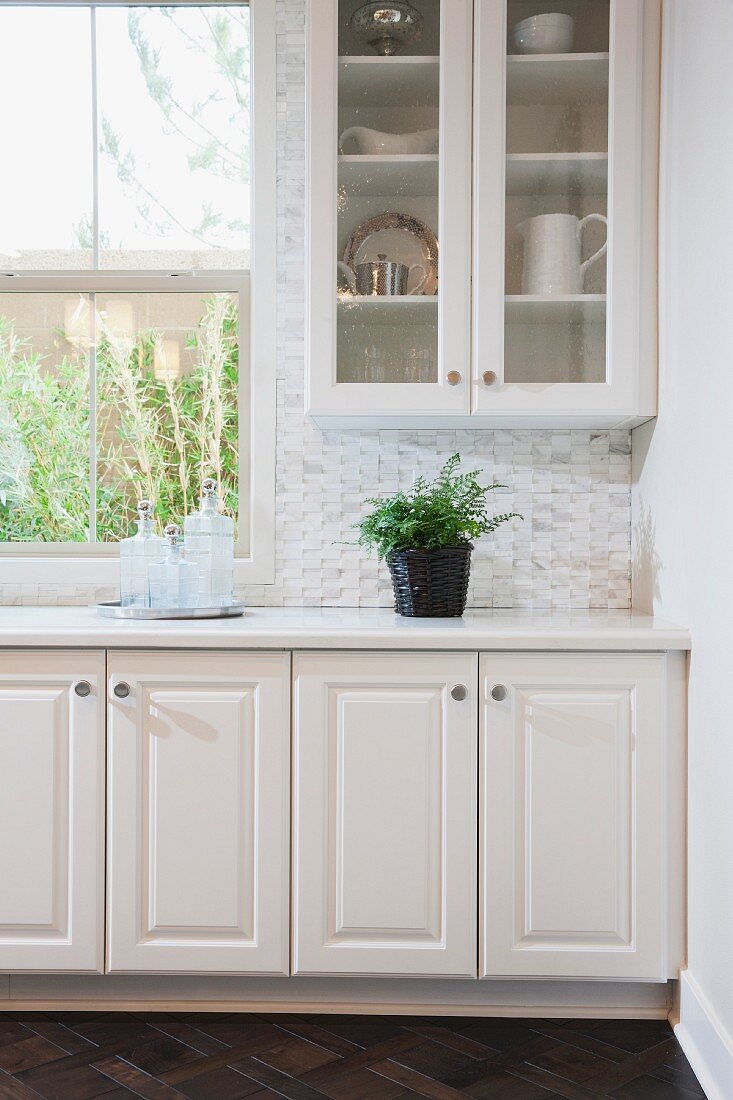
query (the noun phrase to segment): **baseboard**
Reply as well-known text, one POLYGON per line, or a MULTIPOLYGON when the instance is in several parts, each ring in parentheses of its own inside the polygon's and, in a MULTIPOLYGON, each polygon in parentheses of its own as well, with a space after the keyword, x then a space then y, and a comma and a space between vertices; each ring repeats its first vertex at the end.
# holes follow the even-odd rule
POLYGON ((504 1017, 665 1019, 669 1010, 670 992, 668 983, 643 983, 580 981, 478 981, 409 979, 261 978, 106 975, 95 976, 11 975, 8 989, 0 991, 0 1011, 185 1011, 343 1013, 492 1016, 504 1017))
POLYGON ((456 1016, 462 1017, 540 1019, 580 1019, 657 1020, 667 1018, 664 1007, 615 1006, 549 1005, 545 1007, 505 1005, 459 1006, 436 1003, 428 1004, 365 1002, 326 1002, 216 1001, 188 1000, 176 1001, 122 1000, 91 998, 69 1000, 11 1001, 2 1005, 3 1012, 144 1012, 185 1013, 189 1012, 335 1014, 341 1015, 456 1016))
POLYGON ((674 980, 670 982, 670 1006, 668 1016, 668 1021, 673 1030, 677 1027, 680 1021, 680 984, 679 980, 674 980))
POLYGON ((709 1100, 729 1100, 733 1094, 733 1038, 727 1034, 721 1023, 689 970, 684 970, 680 977, 680 1021, 675 1027, 675 1034, 692 1068, 709 1100))

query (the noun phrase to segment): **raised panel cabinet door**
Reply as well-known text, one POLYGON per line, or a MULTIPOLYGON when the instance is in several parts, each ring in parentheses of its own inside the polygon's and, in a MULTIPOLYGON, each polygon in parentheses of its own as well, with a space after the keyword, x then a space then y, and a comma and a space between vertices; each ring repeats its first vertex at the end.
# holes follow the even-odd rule
POLYGON ((79 650, 74 652, 10 651, 0 652, 0 971, 102 971, 104 931, 104 715, 105 653, 79 650))
POLYGON ((480 677, 483 688, 481 787, 482 841, 481 975, 485 977, 515 976, 651 979, 666 979, 665 938, 665 656, 658 654, 486 654, 481 657, 480 677))
POLYGON ((112 652, 108 660, 108 814, 107 971, 204 972, 283 974, 288 972, 289 734, 289 655, 281 653, 183 652, 112 652))
POLYGON ((293 971, 297 974, 332 974, 476 976, 477 722, 477 654, 404 653, 300 653, 294 657, 294 878, 293 971))

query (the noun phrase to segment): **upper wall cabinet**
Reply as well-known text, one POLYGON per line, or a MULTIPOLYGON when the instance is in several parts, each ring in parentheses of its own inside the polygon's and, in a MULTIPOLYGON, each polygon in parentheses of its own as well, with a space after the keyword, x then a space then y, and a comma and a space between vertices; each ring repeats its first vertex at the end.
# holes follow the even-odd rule
POLYGON ((310 0, 308 28, 309 225, 308 230, 308 410, 317 422, 347 426, 606 427, 638 424, 656 412, 656 208, 659 0, 475 0, 420 0, 374 5, 351 0, 310 0))

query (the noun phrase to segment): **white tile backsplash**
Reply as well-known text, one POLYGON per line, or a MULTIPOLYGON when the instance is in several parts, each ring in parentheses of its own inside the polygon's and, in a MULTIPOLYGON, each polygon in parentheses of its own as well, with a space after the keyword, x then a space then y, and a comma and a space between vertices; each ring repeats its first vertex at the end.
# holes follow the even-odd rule
MULTIPOLYGON (((478 607, 627 608, 630 604, 630 431, 427 430, 423 431, 320 431, 304 415, 304 233, 305 175, 304 0, 278 0, 278 183, 277 486, 276 584, 244 589, 248 603, 271 606, 385 606, 392 602, 387 568, 346 543, 354 536, 349 526, 361 515, 363 498, 409 486, 415 472, 433 474, 453 452, 459 451, 468 466, 483 468, 486 477, 508 485, 493 496, 496 512, 517 511, 525 516, 478 543, 474 556, 469 603, 478 607)), ((76 585, 0 585, 0 603, 76 604, 113 596, 113 592, 76 585)))

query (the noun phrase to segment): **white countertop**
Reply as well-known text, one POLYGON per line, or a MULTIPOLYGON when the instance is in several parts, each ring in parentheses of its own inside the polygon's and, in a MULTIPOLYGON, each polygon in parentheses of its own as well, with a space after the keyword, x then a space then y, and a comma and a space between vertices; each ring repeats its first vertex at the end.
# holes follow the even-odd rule
POLYGON ((0 607, 0 647, 92 647, 280 649, 400 649, 497 650, 501 649, 582 650, 685 650, 691 648, 689 630, 644 614, 625 611, 540 611, 476 610, 454 619, 405 619, 386 609, 294 608, 281 609, 251 608, 237 619, 138 622, 103 618, 91 607, 0 607))

